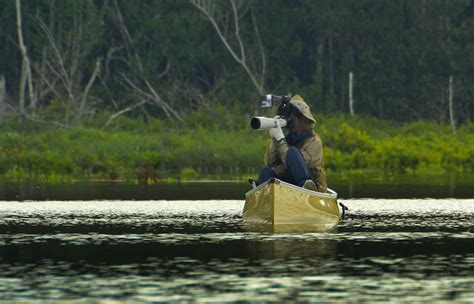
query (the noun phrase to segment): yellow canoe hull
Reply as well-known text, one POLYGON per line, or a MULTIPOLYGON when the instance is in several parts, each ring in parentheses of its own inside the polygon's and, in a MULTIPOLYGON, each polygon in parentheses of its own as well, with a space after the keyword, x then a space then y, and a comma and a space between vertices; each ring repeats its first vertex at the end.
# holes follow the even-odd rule
POLYGON ((244 222, 259 225, 270 225, 274 227, 283 227, 286 225, 321 225, 321 227, 337 224, 341 219, 337 201, 337 193, 329 189, 327 193, 322 193, 309 190, 287 183, 277 179, 272 179, 246 193, 246 200, 243 212, 244 222))

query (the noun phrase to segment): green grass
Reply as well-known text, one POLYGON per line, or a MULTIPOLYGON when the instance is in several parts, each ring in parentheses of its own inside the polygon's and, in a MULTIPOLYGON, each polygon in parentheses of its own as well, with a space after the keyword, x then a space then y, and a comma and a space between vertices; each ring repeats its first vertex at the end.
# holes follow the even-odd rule
MULTIPOLYGON (((263 163, 263 155, 269 140, 267 132, 250 130, 247 117, 240 115, 233 117, 224 111, 210 114, 197 111, 184 118, 189 123, 185 126, 163 120, 156 119, 146 122, 136 119, 121 117, 106 128, 99 117, 85 125, 67 129, 24 122, 11 121, 1 126, 3 131, 0 135, 0 176, 6 179, 16 181, 32 180, 42 182, 68 182, 76 180, 109 180, 138 181, 153 183, 162 181, 231 179, 238 180, 255 176, 263 163), (216 122, 215 115, 222 115, 222 119, 216 122)), ((356 172, 401 173, 440 173, 448 171, 469 172, 474 170, 474 126, 470 124, 462 125, 454 135, 449 126, 423 121, 399 126, 392 123, 367 117, 352 117, 341 115, 319 115, 316 130, 323 139, 326 167, 330 173, 347 174, 356 172)))

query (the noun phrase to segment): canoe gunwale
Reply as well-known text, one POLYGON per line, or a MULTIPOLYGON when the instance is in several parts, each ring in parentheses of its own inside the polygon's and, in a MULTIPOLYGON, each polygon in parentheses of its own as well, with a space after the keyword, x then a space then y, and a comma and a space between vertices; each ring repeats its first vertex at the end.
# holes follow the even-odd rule
POLYGON ((337 199, 337 194, 334 190, 327 188, 328 193, 324 193, 310 190, 291 184, 275 178, 273 178, 263 183, 255 188, 252 189, 245 194, 246 198, 247 197, 251 195, 255 192, 259 190, 272 183, 281 184, 285 186, 311 195, 315 195, 319 197, 333 199, 337 199))

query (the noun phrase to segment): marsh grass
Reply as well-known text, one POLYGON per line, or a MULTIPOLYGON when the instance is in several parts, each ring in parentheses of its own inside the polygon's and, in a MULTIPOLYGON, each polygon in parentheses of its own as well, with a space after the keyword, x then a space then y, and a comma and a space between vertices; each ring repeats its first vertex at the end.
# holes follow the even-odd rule
MULTIPOLYGON (((15 121, 3 124, 0 136, 0 177, 16 181, 33 180, 43 182, 68 182, 76 180, 103 180, 136 181, 151 183, 185 180, 242 180, 256 175, 263 162, 263 155, 270 138, 265 131, 256 131, 248 129, 248 118, 243 115, 234 117, 218 109, 216 113, 210 114, 201 110, 188 114, 186 126, 159 119, 144 121, 124 117, 117 120, 107 128, 103 128, 103 121, 100 117, 83 125, 72 128, 53 128, 24 121, 20 123, 15 121), (217 123, 213 115, 222 115, 217 123)), ((471 123, 461 126, 454 135, 449 126, 423 121, 401 125, 366 117, 350 117, 342 115, 320 115, 315 129, 323 139, 326 167, 330 173, 339 174, 365 171, 385 173, 439 173, 455 171, 465 172, 474 170, 474 127, 471 123)))

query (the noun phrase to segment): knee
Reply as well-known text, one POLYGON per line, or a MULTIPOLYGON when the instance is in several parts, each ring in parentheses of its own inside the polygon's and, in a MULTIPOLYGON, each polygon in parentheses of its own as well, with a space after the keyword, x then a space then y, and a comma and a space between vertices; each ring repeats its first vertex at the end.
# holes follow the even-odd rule
POLYGON ((268 167, 265 167, 260 170, 258 179, 257 184, 258 185, 262 184, 263 183, 272 178, 276 177, 276 175, 272 168, 268 167))
POLYGON ((292 146, 288 148, 287 155, 293 155, 298 154, 300 153, 298 149, 299 148, 297 148, 293 146, 292 146))
POLYGON ((287 152, 286 159, 287 161, 292 159, 299 158, 301 155, 301 153, 298 148, 297 148, 293 146, 291 148, 290 146, 287 152))
POLYGON ((265 167, 260 170, 260 176, 273 176, 274 174, 274 172, 272 168, 269 167, 265 167))

